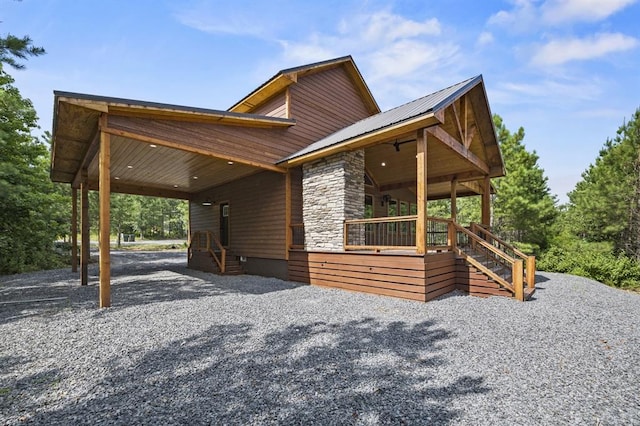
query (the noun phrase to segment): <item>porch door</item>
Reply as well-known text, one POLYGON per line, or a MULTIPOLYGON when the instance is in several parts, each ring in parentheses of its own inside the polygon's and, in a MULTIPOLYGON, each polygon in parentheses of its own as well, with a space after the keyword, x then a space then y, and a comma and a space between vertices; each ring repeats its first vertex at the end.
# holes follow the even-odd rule
POLYGON ((229 245, 229 203, 221 203, 220 206, 220 240, 221 244, 225 247, 229 245))

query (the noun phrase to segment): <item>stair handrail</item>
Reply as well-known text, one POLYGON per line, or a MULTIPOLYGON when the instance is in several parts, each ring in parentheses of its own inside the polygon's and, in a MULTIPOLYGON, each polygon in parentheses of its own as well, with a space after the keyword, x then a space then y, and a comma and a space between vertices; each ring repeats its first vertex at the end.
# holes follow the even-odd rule
POLYGON ((485 237, 484 239, 492 243, 488 239, 497 242, 497 247, 506 253, 509 250, 522 260, 526 266, 525 276, 528 288, 535 288, 535 266, 536 260, 535 256, 528 255, 517 248, 491 232, 486 226, 476 223, 471 223, 471 231, 479 235, 479 232, 483 233, 485 237))
POLYGON ((466 253, 456 244, 455 249, 457 254, 465 258, 466 261, 488 276, 493 279, 502 286, 513 293, 516 299, 524 301, 523 263, 523 261, 510 256, 506 253, 493 245, 487 242, 475 233, 453 221, 450 225, 458 232, 464 233, 474 244, 481 246, 490 251, 493 255, 511 265, 512 271, 512 284, 481 263, 466 253))
POLYGON ((191 257, 193 251, 203 251, 208 253, 212 256, 219 268, 221 274, 225 274, 226 258, 226 250, 214 233, 210 231, 194 231, 190 239, 189 250, 189 257, 191 257), (218 257, 212 246, 212 241, 220 251, 220 257, 218 257), (206 236, 206 242, 204 246, 201 243, 201 236, 206 236))

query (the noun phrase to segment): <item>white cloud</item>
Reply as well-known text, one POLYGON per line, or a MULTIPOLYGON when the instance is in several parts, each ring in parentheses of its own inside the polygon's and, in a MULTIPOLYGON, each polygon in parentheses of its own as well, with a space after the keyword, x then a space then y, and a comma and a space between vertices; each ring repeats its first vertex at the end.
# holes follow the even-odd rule
POLYGON ((594 22, 602 20, 614 14, 637 1, 638 0, 548 0, 541 6, 542 17, 544 21, 552 24, 558 24, 576 21, 581 21, 594 22))
POLYGON ((639 0, 548 0, 541 2, 534 0, 516 0, 512 2, 513 6, 510 10, 501 10, 489 18, 488 24, 507 27, 515 32, 537 29, 542 25, 555 26, 573 22, 596 22, 605 19, 639 0))
POLYGON ((394 106, 409 99, 418 97, 447 84, 452 84, 459 78, 469 77, 457 75, 457 67, 462 61, 461 48, 454 42, 442 36, 443 30, 441 23, 435 18, 419 21, 410 19, 385 11, 353 15, 339 23, 334 31, 317 32, 300 40, 279 40, 283 50, 283 57, 278 66, 282 69, 282 62, 288 66, 323 60, 350 54, 354 56, 368 83, 383 107, 394 106))
POLYGON ((613 52, 619 52, 633 49, 639 45, 639 40, 635 38, 618 33, 601 33, 594 36, 586 38, 573 38, 551 41, 539 48, 532 58, 532 63, 539 66, 554 65, 559 65, 567 62, 581 60, 588 60, 598 58, 613 52))
POLYGON ((281 41, 286 59, 300 61, 320 60, 351 53, 368 65, 370 74, 367 79, 371 81, 388 77, 407 76, 417 69, 433 63, 443 64, 459 53, 459 47, 450 41, 442 40, 438 37, 441 33, 441 25, 436 18, 418 22, 385 11, 350 18, 349 22, 342 22, 335 34, 322 34, 316 33, 302 41, 281 41))
MULTIPOLYGON (((427 35, 431 35, 438 36, 441 32, 441 26, 438 20, 434 18, 419 22, 406 19, 403 17, 385 11, 375 13, 371 15, 365 15, 361 17, 360 25, 364 31, 362 38, 370 43, 384 41, 388 42, 427 35)), ((343 32, 347 28, 343 21, 342 28, 343 32)), ((347 24, 352 27, 353 22, 347 24)))
POLYGON ((494 42, 494 37, 492 33, 487 31, 483 31, 478 37, 476 44, 480 46, 483 46, 491 44, 494 42))
POLYGON ((535 25, 538 20, 538 12, 534 1, 530 0, 517 0, 513 2, 514 6, 511 11, 502 10, 491 16, 488 21, 488 24, 508 27, 516 31, 523 31, 535 25))

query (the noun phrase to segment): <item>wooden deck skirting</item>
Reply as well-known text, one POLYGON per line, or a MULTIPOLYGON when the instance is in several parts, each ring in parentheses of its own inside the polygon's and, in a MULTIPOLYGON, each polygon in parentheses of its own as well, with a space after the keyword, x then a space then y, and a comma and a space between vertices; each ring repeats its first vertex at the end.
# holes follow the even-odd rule
POLYGON ((289 255, 289 280, 315 285, 422 301, 427 301, 454 290, 457 282, 457 272, 455 255, 451 252, 429 254, 425 255, 405 253, 400 254, 391 252, 378 253, 291 251, 289 255))

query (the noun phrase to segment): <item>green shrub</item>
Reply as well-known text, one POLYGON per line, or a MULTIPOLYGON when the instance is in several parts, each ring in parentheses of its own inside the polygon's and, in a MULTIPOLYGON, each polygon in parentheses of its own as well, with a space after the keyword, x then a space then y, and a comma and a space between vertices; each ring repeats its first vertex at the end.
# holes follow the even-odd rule
POLYGON ((581 241, 576 241, 562 246, 553 246, 542 254, 537 261, 537 266, 539 270, 572 274, 590 278, 614 287, 629 288, 635 288, 640 287, 640 263, 623 255, 614 255, 610 245, 601 243, 589 243, 581 241))

